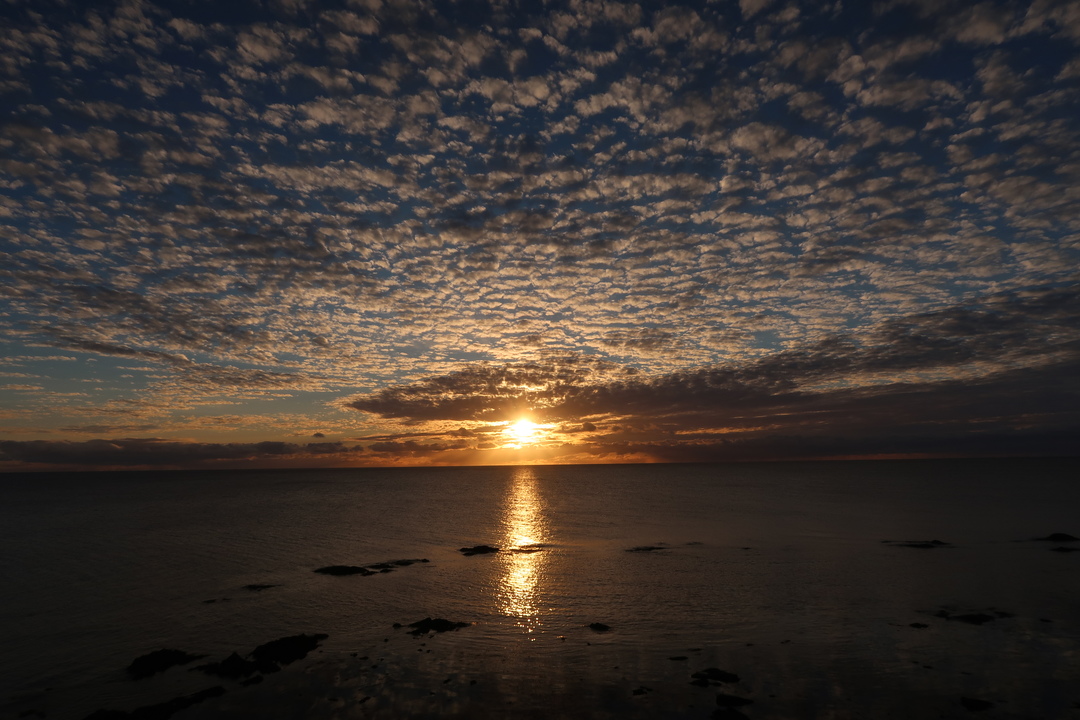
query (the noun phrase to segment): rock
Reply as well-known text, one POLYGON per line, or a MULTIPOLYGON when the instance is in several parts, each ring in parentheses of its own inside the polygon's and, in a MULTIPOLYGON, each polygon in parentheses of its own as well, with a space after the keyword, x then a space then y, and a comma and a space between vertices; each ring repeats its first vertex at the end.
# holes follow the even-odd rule
POLYGON ((487 545, 476 545, 478 546, 460 548, 459 551, 466 556, 471 556, 481 554, 497 553, 500 549, 496 547, 487 545))
POLYGON ((262 675, 255 675, 240 682, 241 686, 248 686, 258 684, 262 682, 265 676, 262 675))
POLYGON ((440 633, 471 626, 471 623, 465 622, 455 622, 440 618, 433 619, 428 617, 420 621, 410 623, 408 627, 415 628, 409 632, 414 635, 421 635, 431 633, 440 633))
POLYGON ((538 552, 546 548, 548 546, 538 543, 526 545, 509 549, 510 551, 516 553, 533 553, 538 552))
POLYGON ((672 656, 668 658, 668 659, 672 661, 684 661, 688 660, 688 656, 672 656))
POLYGON ((730 707, 721 707, 714 711, 711 717, 714 720, 749 720, 748 716, 730 707))
POLYGON ((728 672, 715 668, 707 668, 704 670, 692 673, 691 677, 700 680, 728 683, 735 683, 739 682, 739 676, 733 673, 728 672))
POLYGON ((260 664, 241 658, 238 653, 234 652, 220 662, 202 665, 194 668, 208 674, 227 678, 236 679, 253 674, 260 671, 260 664))
POLYGON ((927 625, 927 624, 915 622, 914 623, 910 623, 910 627, 917 629, 924 629, 930 626, 927 625))
POLYGON ((339 576, 354 575, 358 574, 364 576, 377 574, 363 566, 339 565, 332 565, 319 568, 313 571, 317 573, 335 576, 339 576))
POLYGON ((897 541, 884 540, 882 544, 888 544, 897 547, 904 547, 922 549, 932 549, 946 547, 955 547, 950 543, 945 542, 938 540, 919 540, 897 541))
POLYGON ((251 591, 260 591, 281 586, 274 584, 249 584, 242 587, 245 589, 251 591))
POLYGON ((974 712, 986 710, 994 707, 994 703, 989 701, 965 697, 961 697, 960 702, 966 710, 974 712))
POLYGON ((1061 546, 1051 549, 1051 551, 1065 553, 1076 552, 1080 551, 1080 548, 1074 547, 1070 547, 1061 546))
POLYGON ((643 695, 647 693, 652 691, 652 689, 644 686, 640 686, 633 690, 632 694, 636 696, 639 695, 643 695))
POLYGON ((595 632, 605 632, 610 630, 612 628, 604 623, 594 622, 586 626, 595 632))
POLYGON ((1033 539, 1037 541, 1060 542, 1073 542, 1080 541, 1080 538, 1075 537, 1066 533, 1053 533, 1047 536, 1033 539))
POLYGON ((958 621, 975 625, 981 625, 996 619, 994 616, 984 613, 967 613, 969 614, 955 615, 948 615, 945 619, 953 621, 958 621))
POLYGON ((328 638, 327 634, 318 633, 309 635, 304 634, 285 637, 266 643, 255 648, 251 654, 252 658, 261 665, 267 664, 286 665, 304 658, 308 653, 317 648, 320 642, 328 638))
POLYGON ((98 710, 87 716, 86 720, 165 720, 178 712, 210 698, 217 697, 225 693, 225 687, 216 686, 190 695, 178 697, 163 703, 137 708, 129 713, 115 710, 98 710))
POLYGON ((737 707, 753 703, 753 700, 723 693, 717 693, 716 700, 717 705, 727 707, 737 707))
POLYGON ((164 671, 174 666, 187 664, 195 660, 202 659, 206 655, 192 655, 176 649, 161 649, 138 657, 128 666, 127 673, 135 680, 142 679, 164 671))
POLYGON ((648 552, 667 549, 666 547, 662 546, 637 546, 626 549, 626 552, 648 552))

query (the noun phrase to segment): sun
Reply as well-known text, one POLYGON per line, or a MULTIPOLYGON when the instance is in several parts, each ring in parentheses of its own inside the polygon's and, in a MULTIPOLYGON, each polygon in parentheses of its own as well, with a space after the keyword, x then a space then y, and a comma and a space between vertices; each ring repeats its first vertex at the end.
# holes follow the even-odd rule
POLYGON ((527 419, 520 419, 508 425, 504 432, 518 444, 530 444, 536 440, 540 429, 540 426, 527 419))

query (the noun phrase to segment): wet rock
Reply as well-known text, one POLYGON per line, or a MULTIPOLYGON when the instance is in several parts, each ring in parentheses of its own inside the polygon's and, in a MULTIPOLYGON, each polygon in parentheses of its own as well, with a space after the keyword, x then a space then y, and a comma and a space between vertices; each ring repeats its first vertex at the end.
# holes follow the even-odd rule
POLYGON ((225 693, 225 687, 216 686, 190 695, 178 697, 163 703, 137 708, 129 713, 121 711, 100 709, 88 716, 84 720, 165 720, 174 714, 210 698, 221 696, 225 693))
POLYGON ((730 707, 721 707, 714 711, 711 717, 714 720, 749 720, 748 716, 747 716, 741 712, 730 707))
POLYGON ((405 567, 417 563, 426 563, 430 561, 425 558, 419 558, 417 559, 406 559, 396 560, 378 563, 366 566, 369 570, 373 570, 381 572, 388 572, 400 567, 405 567))
POLYGON ((632 693, 634 696, 643 695, 652 691, 652 689, 645 686, 640 686, 633 690, 632 693))
POLYGON ((471 626, 471 623, 465 622, 455 622, 440 618, 434 618, 427 617, 422 620, 408 624, 412 629, 410 633, 417 636, 430 633, 441 633, 471 626))
POLYGON ((260 664, 245 659, 234 652, 220 662, 204 664, 195 668, 207 674, 232 679, 237 679, 260 672, 260 664))
POLYGON ((262 675, 255 675, 240 682, 241 686, 249 686, 261 683, 265 677, 262 675))
POLYGON ((672 661, 684 661, 688 660, 688 656, 672 656, 668 658, 668 659, 672 661))
POLYGON ((959 615, 948 615, 945 619, 952 621, 957 621, 975 625, 981 625, 996 619, 995 616, 984 613, 968 613, 959 615))
POLYGON ((1080 538, 1075 537, 1066 533, 1051 533, 1050 535, 1038 538, 1032 538, 1036 541, 1061 542, 1073 542, 1080 541, 1080 538))
POLYGON ((276 587, 280 587, 280 585, 274 584, 250 584, 243 586, 243 590, 244 589, 255 592, 273 588, 276 587))
POLYGON ((738 707, 753 703, 753 700, 724 693, 717 693, 716 700, 717 705, 725 707, 738 707))
POLYGON ((914 623, 910 623, 909 627, 911 627, 917 629, 924 629, 930 626, 927 625, 927 624, 915 622, 914 623))
POLYGON ((547 547, 546 545, 538 543, 512 548, 510 548, 510 551, 516 553, 533 553, 541 551, 547 547))
POLYGON ((203 655, 192 655, 176 649, 160 649, 136 658, 128 667, 127 672, 132 679, 139 680, 167 670, 173 666, 184 665, 207 656, 203 655))
POLYGON ((1077 552, 1080 551, 1080 547, 1071 547, 1059 546, 1051 549, 1051 551, 1063 553, 1077 552))
POLYGON ((363 566, 341 565, 333 565, 319 568, 313 571, 317 573, 335 576, 359 575, 366 576, 377 574, 363 566))
POLYGON ((920 549, 931 549, 947 547, 955 547, 950 543, 934 539, 936 540, 915 540, 897 541, 885 540, 881 542, 895 547, 904 547, 920 549))
POLYGON ((496 547, 487 545, 476 545, 478 546, 460 548, 459 552, 466 556, 471 556, 481 554, 497 553, 500 549, 496 547))
POLYGON ((608 625, 603 623, 597 622, 592 622, 587 627, 595 632, 607 632, 612 628, 608 625))
POLYGON ((989 701, 965 697, 961 697, 960 702, 966 710, 974 712, 986 710, 994 707, 994 703, 989 701))
POLYGON ((266 643, 257 647, 252 651, 251 655, 255 662, 261 665, 286 665, 304 658, 310 652, 319 646, 320 642, 328 638, 327 634, 318 633, 310 635, 304 634, 285 637, 266 643))
POLYGON ((626 552, 649 552, 659 550, 663 550, 668 549, 664 546, 637 546, 626 549, 626 552))
POLYGON ((739 682, 739 676, 735 674, 715 668, 708 668, 694 673, 690 676, 697 680, 704 680, 707 682, 735 683, 739 682))

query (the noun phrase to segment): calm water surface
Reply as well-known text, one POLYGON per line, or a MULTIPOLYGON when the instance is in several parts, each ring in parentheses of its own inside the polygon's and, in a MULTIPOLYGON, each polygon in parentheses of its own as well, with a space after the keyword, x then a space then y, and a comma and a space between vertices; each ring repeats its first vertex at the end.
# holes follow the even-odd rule
POLYGON ((1080 464, 1074 461, 997 460, 674 466, 605 466, 0 476, 0 628, 0 717, 82 718, 100 707, 128 711, 221 684, 227 693, 174 714, 174 718, 622 717, 709 718, 717 709, 718 691, 754 700, 739 711, 751 718, 969 718, 961 697, 994 703, 979 716, 998 718, 1080 718, 1080 553, 1050 552, 1057 544, 1029 540, 1057 531, 1080 536, 1080 464), (249 688, 182 667, 136 682, 123 672, 133 658, 161 647, 176 648, 217 660, 287 634, 328 633, 322 648, 249 688), (328 564, 362 565, 405 558, 429 559, 384 575, 333 577, 311 572, 328 564), (457 631, 421 638, 391 627, 428 617, 475 623, 457 631), (691 673, 711 667, 738 674, 740 682, 708 687, 690 685, 691 673), (991 614, 995 619, 979 626, 936 617, 941 612, 991 614), (934 540, 954 545, 928 550, 882 544, 881 540, 934 540), (484 543, 504 548, 497 554, 464 557, 457 548, 484 543), (587 626, 596 621, 612 628, 600 634, 587 626))

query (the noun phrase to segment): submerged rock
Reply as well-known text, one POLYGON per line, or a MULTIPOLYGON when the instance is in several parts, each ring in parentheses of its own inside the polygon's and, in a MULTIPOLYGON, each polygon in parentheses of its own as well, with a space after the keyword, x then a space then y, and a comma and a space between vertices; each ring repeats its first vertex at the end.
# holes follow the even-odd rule
POLYGON ((192 655, 176 649, 160 649, 136 658, 127 668, 127 673, 135 680, 142 679, 164 671, 174 666, 187 664, 196 660, 206 657, 205 655, 192 655))
POLYGON ((100 709, 87 716, 85 720, 165 720, 174 714, 210 698, 221 696, 226 692, 225 687, 215 686, 190 695, 178 697, 163 703, 140 707, 130 712, 100 709))
POLYGON ((411 623, 407 626, 413 628, 409 634, 420 635, 431 633, 440 633, 460 629, 458 628, 469 627, 473 623, 463 622, 455 622, 440 618, 435 618, 427 617, 422 620, 411 623))
POLYGON ((265 643, 255 648, 250 654, 251 660, 245 659, 234 652, 222 661, 199 666, 196 669, 208 674, 234 679, 238 679, 258 673, 275 673, 283 666, 301 659, 317 647, 321 641, 326 639, 329 635, 318 633, 309 635, 304 634, 285 637, 265 643))
POLYGON ((363 566, 339 565, 332 565, 319 568, 314 570, 315 573, 337 576, 355 575, 357 574, 365 576, 377 574, 363 566))
POLYGON ((897 541, 885 540, 881 543, 897 547, 904 547, 922 549, 933 549, 947 547, 955 547, 950 543, 934 539, 936 540, 913 540, 897 541))
POLYGON ((603 623, 594 622, 586 626, 595 632, 605 632, 610 630, 612 628, 608 625, 603 623))
POLYGON ((249 584, 242 587, 245 589, 251 591, 260 591, 276 587, 280 587, 280 585, 274 584, 249 584))
POLYGON ((750 699, 723 693, 718 693, 716 697, 716 703, 721 706, 728 707, 736 707, 754 703, 753 700, 750 699))
POLYGON ((995 704, 993 702, 977 699, 965 697, 961 697, 960 702, 967 711, 981 711, 993 708, 995 704))
POLYGON ((1080 538, 1075 537, 1066 533, 1053 533, 1047 536, 1038 538, 1032 538, 1036 541, 1061 542, 1073 542, 1080 541, 1080 538))
POLYGON ((320 642, 328 638, 327 634, 318 633, 310 635, 304 634, 285 637, 265 643, 255 648, 251 654, 253 660, 261 665, 268 664, 286 665, 304 658, 310 652, 318 647, 320 642))
POLYGON ((520 546, 518 547, 510 548, 510 551, 516 553, 533 553, 538 552, 546 548, 546 545, 538 543, 520 546))
POLYGON ((500 551, 500 548, 487 545, 476 545, 478 546, 460 548, 459 552, 466 556, 470 556, 482 554, 496 553, 500 551))
POLYGON ((715 668, 708 668, 694 673, 690 676, 697 680, 704 680, 707 682, 712 682, 735 683, 739 682, 739 676, 735 674, 715 668))
POLYGON ((1074 547, 1070 547, 1060 546, 1052 549, 1050 551, 1066 553, 1072 552, 1076 552, 1080 551, 1080 548, 1074 547))
POLYGON ((627 548, 625 552, 649 552, 659 550, 664 550, 669 548, 663 546, 634 546, 636 547, 627 548))
POLYGON ((234 652, 221 661, 202 665, 194 668, 208 674, 233 679, 237 679, 260 672, 260 664, 245 659, 234 652))

